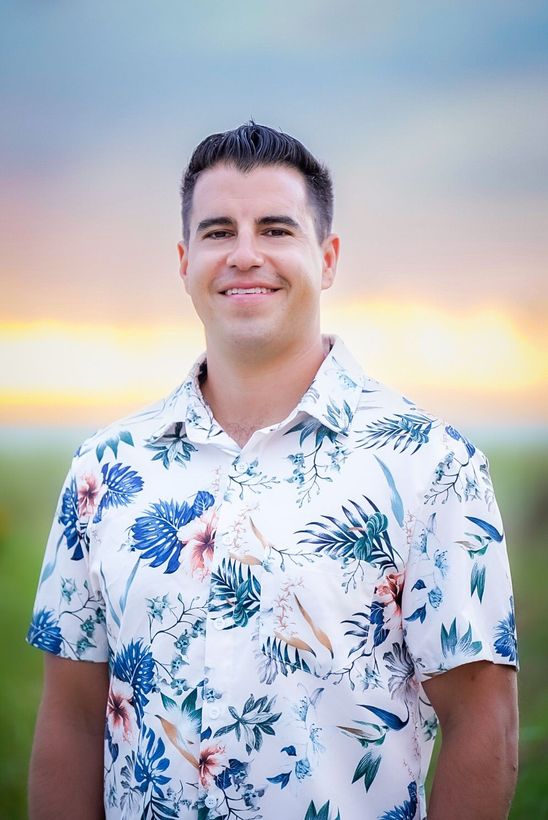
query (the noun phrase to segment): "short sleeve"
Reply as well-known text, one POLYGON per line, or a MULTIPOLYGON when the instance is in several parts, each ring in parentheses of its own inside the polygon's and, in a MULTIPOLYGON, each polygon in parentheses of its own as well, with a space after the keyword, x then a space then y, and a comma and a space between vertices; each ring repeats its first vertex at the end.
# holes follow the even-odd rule
POLYGON ((494 495, 487 460, 483 454, 450 427, 448 442, 427 487, 415 518, 402 602, 402 615, 405 639, 420 680, 470 662, 484 660, 518 667, 517 646, 511 580, 502 521, 494 495))
POLYGON ((68 659, 104 662, 108 657, 104 602, 100 590, 93 588, 89 573, 89 545, 87 529, 93 504, 93 477, 85 473, 80 464, 80 459, 76 456, 62 488, 46 547, 31 623, 27 635, 27 641, 35 647, 68 659))

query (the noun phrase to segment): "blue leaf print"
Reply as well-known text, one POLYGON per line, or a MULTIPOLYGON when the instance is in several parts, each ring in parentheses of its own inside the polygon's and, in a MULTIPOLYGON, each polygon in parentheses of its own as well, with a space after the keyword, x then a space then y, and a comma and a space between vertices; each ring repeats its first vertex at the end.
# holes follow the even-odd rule
POLYGON ((383 725, 390 729, 398 731, 404 728, 409 723, 409 711, 406 719, 402 720, 399 716, 394 713, 388 711, 374 706, 363 704, 358 704, 372 712, 381 720, 383 725))
POLYGON ((120 598, 119 603, 121 613, 123 613, 125 609, 130 588, 132 584, 136 574, 139 564, 139 559, 138 559, 127 580, 125 588, 124 593, 120 598))
POLYGON ((27 637, 29 643, 38 648, 59 655, 61 651, 62 643, 62 638, 61 631, 53 611, 45 609, 41 609, 34 613, 27 637))
POLYGON ((154 450, 155 454, 152 459, 154 461, 161 460, 165 469, 169 469, 174 464, 179 464, 186 466, 190 461, 192 453, 197 451, 197 447, 195 446, 187 439, 185 425, 180 422, 176 422, 174 432, 165 433, 161 438, 145 445, 149 449, 154 450))
POLYGON ((111 602, 107 582, 101 564, 100 568, 100 572, 101 578, 103 582, 103 595, 108 607, 110 616, 119 628, 120 626, 120 619, 117 614, 111 602))
POLYGON ((381 761, 381 756, 379 755, 375 756, 372 751, 368 751, 360 760, 353 775, 352 783, 354 783, 358 780, 363 778, 366 792, 369 790, 377 774, 381 761))
POLYGON ((470 516, 466 516, 467 519, 476 525, 485 532, 493 540, 498 543, 502 542, 503 536, 493 525, 481 519, 470 516))
POLYGON ((193 518, 199 517, 214 504, 214 497, 208 491, 199 491, 194 500, 192 507, 193 518))
POLYGON ((102 468, 103 482, 107 489, 100 502, 94 521, 101 522, 104 511, 110 507, 114 508, 122 506, 127 506, 133 501, 136 494, 142 490, 144 483, 142 478, 133 470, 129 466, 125 466, 120 463, 116 463, 111 466, 108 462, 102 468))
POLYGON ((45 565, 42 571, 39 582, 40 587, 52 574, 55 569, 57 562, 60 547, 64 537, 64 532, 59 539, 57 543, 54 557, 52 561, 45 565))
POLYGON ((425 582, 422 579, 418 579, 413 586, 412 590, 418 589, 416 590, 424 589, 426 586, 425 582))
POLYGON ((338 433, 320 422, 314 418, 310 418, 297 424, 289 429, 284 435, 288 435, 294 432, 300 431, 299 444, 301 447, 309 436, 315 435, 315 447, 319 447, 326 436, 332 443, 336 440, 338 433))
POLYGON ((291 745, 289 746, 284 747, 280 750, 285 752, 289 755, 292 756, 296 756, 296 751, 295 746, 291 745))
POLYGON ((291 771, 286 773, 281 773, 273 777, 268 777, 265 779, 274 784, 280 784, 282 790, 286 787, 289 782, 291 775, 291 771))
POLYGON ((473 456, 476 450, 475 446, 464 436, 460 432, 450 425, 445 426, 445 430, 450 437, 457 441, 462 441, 466 448, 468 454, 470 458, 473 456))
POLYGON ((121 440, 131 446, 135 446, 130 431, 121 431, 120 433, 103 440, 104 441, 99 442, 96 448, 96 455, 99 462, 101 461, 107 448, 110 448, 115 459, 118 455, 118 446, 121 440))
POLYGON ((476 592, 481 603, 482 602, 485 586, 486 570, 486 566, 480 566, 476 561, 472 569, 470 591, 471 597, 476 592))
POLYGON ((397 489, 391 472, 381 459, 376 456, 374 456, 376 460, 379 464, 384 474, 391 491, 391 507, 395 517, 400 527, 403 527, 404 517, 404 510, 401 497, 397 489))
POLYGON ((162 500, 150 505, 145 515, 139 516, 131 527, 134 540, 134 548, 142 551, 142 558, 146 560, 152 559, 150 567, 158 567, 168 561, 164 574, 170 574, 176 571, 180 565, 179 556, 184 544, 177 538, 178 530, 195 518, 193 506, 189 506, 186 502, 178 503, 173 500, 169 501, 162 500))
POLYGON ((127 645, 115 656, 112 673, 114 677, 131 685, 133 689, 133 702, 139 725, 143 717, 145 705, 149 702, 147 696, 152 690, 155 665, 149 646, 143 645, 141 638, 138 642, 132 641, 127 645))
POLYGON ((151 786, 154 793, 156 793, 159 797, 163 797, 161 787, 167 784, 171 778, 161 774, 169 767, 169 759, 163 756, 165 752, 165 744, 160 737, 156 742, 156 737, 154 731, 150 728, 147 729, 145 737, 147 741, 145 749, 140 748, 137 754, 135 766, 135 777, 139 789, 143 794, 147 792, 151 786))
POLYGON ((364 432, 364 437, 358 442, 358 446, 369 448, 376 447, 383 447, 391 442, 395 451, 405 452, 409 448, 415 445, 410 454, 416 453, 422 445, 428 442, 432 424, 432 420, 422 414, 397 414, 391 418, 387 417, 370 423, 364 432))
POLYGON ((404 619, 405 621, 412 622, 418 620, 423 623, 426 617, 426 605, 423 605, 415 610, 412 614, 404 619))
POLYGON ((259 611, 261 587, 259 580, 253 575, 249 567, 244 570, 242 564, 232 559, 223 558, 219 568, 211 574, 210 611, 219 615, 225 622, 225 628, 245 627, 253 616, 259 611))
POLYGON ((411 782, 408 786, 409 799, 404 801, 401 805, 397 806, 386 812, 381 816, 380 820, 415 820, 418 803, 417 798, 417 786, 415 782, 411 782))
POLYGON ((495 632, 496 638, 494 646, 497 653, 502 657, 506 657, 511 661, 517 663, 517 644, 515 618, 512 598, 510 600, 510 610, 506 618, 502 619, 497 625, 495 632))
MULTIPOLYGON (((331 820, 330 811, 330 802, 329 800, 317 810, 314 801, 311 801, 308 807, 304 820, 331 820)), ((334 820, 340 820, 340 814, 338 811, 334 820)))
POLYGON ((479 653, 482 647, 482 641, 472 641, 472 634, 471 625, 469 624, 468 628, 464 635, 459 638, 456 623, 454 618, 448 631, 442 623, 441 630, 441 646, 444 657, 451 655, 455 656, 460 653, 473 656, 479 653))
POLYGON ((375 512, 369 515, 355 501, 350 501, 353 509, 343 506, 342 509, 347 521, 342 520, 326 515, 322 516, 329 524, 322 522, 311 522, 308 529, 299 530, 298 534, 305 534, 309 537, 300 539, 299 543, 309 543, 316 544, 315 552, 329 555, 332 558, 348 562, 353 559, 366 562, 384 569, 396 566, 394 558, 395 554, 388 533, 388 519, 371 500, 364 496, 375 512))
POLYGON ((59 515, 59 522, 64 525, 64 536, 66 540, 68 549, 75 549, 71 560, 79 560, 83 558, 83 554, 78 531, 78 498, 75 478, 72 477, 70 483, 66 488, 63 494, 62 500, 61 511, 59 515))

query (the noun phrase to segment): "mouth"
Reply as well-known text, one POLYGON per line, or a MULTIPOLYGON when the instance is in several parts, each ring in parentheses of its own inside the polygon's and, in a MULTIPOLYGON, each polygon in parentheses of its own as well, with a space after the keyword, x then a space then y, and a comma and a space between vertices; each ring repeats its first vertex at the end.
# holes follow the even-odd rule
POLYGON ((230 288, 224 291, 221 291, 222 295, 232 297, 232 296, 265 295, 272 294, 278 291, 278 288, 256 287, 251 287, 247 288, 230 288))

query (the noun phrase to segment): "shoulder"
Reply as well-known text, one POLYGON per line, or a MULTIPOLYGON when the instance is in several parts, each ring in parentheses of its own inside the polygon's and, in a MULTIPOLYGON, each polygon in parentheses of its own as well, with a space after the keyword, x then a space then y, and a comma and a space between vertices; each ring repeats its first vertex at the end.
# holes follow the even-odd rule
POLYGON ((178 386, 168 397, 152 403, 132 413, 115 420, 95 432, 84 440, 75 451, 73 459, 73 469, 80 472, 102 460, 108 451, 115 458, 119 458, 119 451, 125 445, 137 450, 147 446, 148 442, 163 424, 166 417, 166 411, 173 404, 174 396, 178 396, 182 386, 178 386))
POLYGON ((460 429, 444 418, 424 408, 397 390, 370 377, 365 374, 362 384, 362 391, 355 414, 353 427, 357 435, 361 437, 362 446, 387 449, 403 455, 415 456, 434 472, 439 462, 454 458, 463 464, 472 460, 487 467, 487 460, 485 456, 460 429))

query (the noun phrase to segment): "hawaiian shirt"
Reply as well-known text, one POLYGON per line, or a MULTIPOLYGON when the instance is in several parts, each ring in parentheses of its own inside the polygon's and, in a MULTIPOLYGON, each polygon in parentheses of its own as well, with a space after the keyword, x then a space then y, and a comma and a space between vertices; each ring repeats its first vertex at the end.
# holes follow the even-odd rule
POLYGON ((339 339, 331 338, 332 348, 302 400, 283 422, 256 431, 242 449, 220 428, 199 391, 206 359, 199 360, 186 380, 168 398, 95 434, 79 447, 62 491, 46 552, 28 641, 43 650, 78 661, 109 662, 110 682, 105 724, 104 802, 107 819, 270 820, 397 820, 426 817, 424 782, 438 722, 421 683, 456 666, 480 660, 517 665, 512 593, 503 530, 485 457, 462 433, 366 375, 339 339))

